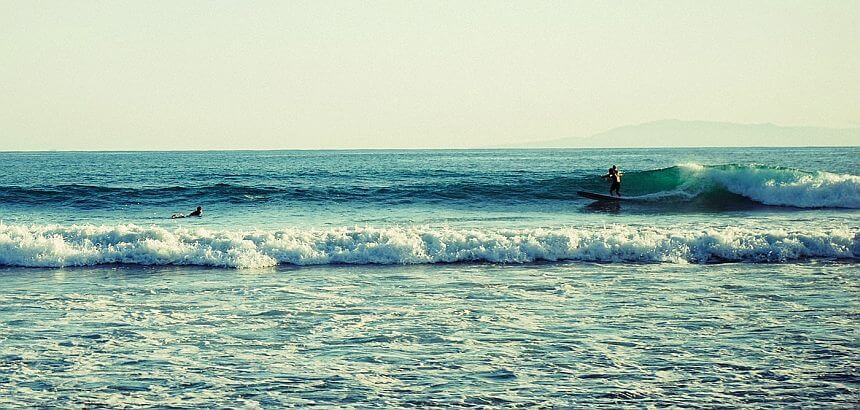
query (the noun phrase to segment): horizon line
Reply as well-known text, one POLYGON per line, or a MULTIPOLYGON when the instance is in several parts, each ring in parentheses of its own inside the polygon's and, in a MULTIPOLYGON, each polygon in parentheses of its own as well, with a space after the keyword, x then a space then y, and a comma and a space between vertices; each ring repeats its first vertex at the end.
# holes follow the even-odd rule
POLYGON ((214 149, 167 149, 163 150, 155 149, 96 149, 92 150, 82 149, 15 150, 0 150, 0 153, 135 153, 150 152, 154 153, 191 152, 263 152, 286 151, 469 151, 532 150, 593 150, 610 148, 615 149, 709 149, 732 148, 859 148, 860 144, 856 145, 789 145, 784 146, 770 145, 726 146, 606 146, 580 147, 484 147, 418 148, 236 148, 214 149))

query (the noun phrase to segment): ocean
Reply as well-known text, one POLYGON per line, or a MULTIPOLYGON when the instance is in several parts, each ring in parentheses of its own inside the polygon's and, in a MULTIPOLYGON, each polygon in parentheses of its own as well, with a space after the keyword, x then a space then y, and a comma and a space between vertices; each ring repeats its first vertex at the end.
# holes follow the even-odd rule
POLYGON ((274 407, 319 405, 337 407, 513 407, 656 406, 857 407, 860 399, 860 147, 830 148, 437 150, 122 152, 0 152, 0 407, 274 407), (612 164, 621 168, 623 202, 596 202, 577 196, 576 190, 608 193, 608 183, 600 178, 612 164), (169 218, 203 206, 203 218, 169 218))

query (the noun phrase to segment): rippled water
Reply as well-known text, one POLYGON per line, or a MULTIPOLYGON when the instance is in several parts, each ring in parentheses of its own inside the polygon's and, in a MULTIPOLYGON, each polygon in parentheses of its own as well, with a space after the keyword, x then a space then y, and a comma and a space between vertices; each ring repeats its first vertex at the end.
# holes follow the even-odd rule
POLYGON ((113 266, 48 270, 2 268, 0 302, 0 406, 254 406, 326 404, 341 407, 461 406, 466 405, 580 406, 591 405, 800 406, 853 407, 860 396, 858 271, 853 263, 810 262, 790 265, 746 264, 695 265, 574 263, 521 265, 330 266, 229 271, 203 268, 113 266))

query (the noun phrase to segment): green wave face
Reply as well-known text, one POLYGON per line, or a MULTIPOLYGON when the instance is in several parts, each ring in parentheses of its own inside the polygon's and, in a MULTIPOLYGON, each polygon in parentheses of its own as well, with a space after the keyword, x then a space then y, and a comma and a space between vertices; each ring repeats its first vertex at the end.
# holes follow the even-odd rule
MULTIPOLYGON (((832 207, 839 208, 860 208, 860 177, 819 171, 811 172, 801 170, 760 165, 740 165, 732 164, 709 166, 694 164, 685 164, 662 169, 624 173, 622 180, 622 192, 627 196, 634 196, 646 201, 663 202, 707 202, 715 206, 755 204, 807 208, 832 207)), ((606 184, 590 184, 589 188, 606 188, 606 184)))

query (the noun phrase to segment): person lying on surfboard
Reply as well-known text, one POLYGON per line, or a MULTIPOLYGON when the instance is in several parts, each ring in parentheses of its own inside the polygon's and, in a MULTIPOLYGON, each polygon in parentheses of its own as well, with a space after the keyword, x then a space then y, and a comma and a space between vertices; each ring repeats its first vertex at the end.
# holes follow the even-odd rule
POLYGON ((195 211, 191 212, 189 215, 179 214, 173 214, 170 219, 175 219, 189 217, 202 217, 203 213, 203 208, 200 206, 198 206, 195 211))
POLYGON ((607 178, 611 180, 611 184, 609 193, 611 197, 614 191, 618 197, 621 197, 620 192, 620 182, 622 174, 615 164, 607 171, 609 172, 601 178, 607 178))

